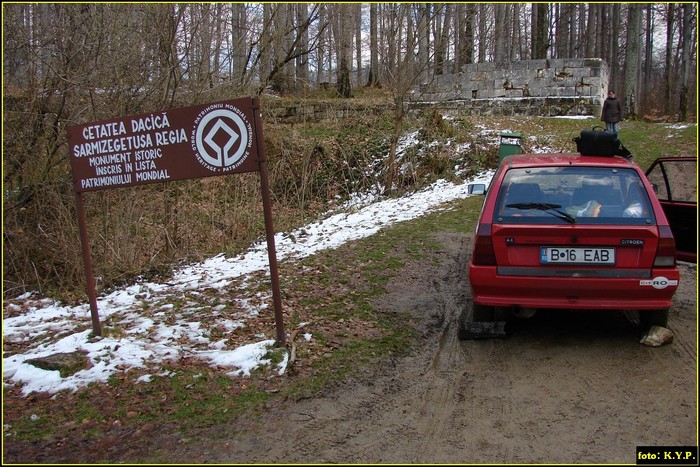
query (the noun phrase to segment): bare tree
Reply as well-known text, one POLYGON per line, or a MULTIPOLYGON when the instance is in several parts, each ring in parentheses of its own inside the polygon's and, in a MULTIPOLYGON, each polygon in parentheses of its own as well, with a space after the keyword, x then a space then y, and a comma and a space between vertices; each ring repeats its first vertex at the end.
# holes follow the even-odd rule
POLYGON ((178 28, 182 20, 182 9, 176 9, 174 5, 163 4, 159 6, 157 24, 161 24, 163 28, 159 28, 158 47, 159 52, 158 75, 160 79, 162 91, 162 108, 166 108, 171 107, 181 80, 180 58, 178 56, 177 33, 178 28))
MULTIPOLYGON (((620 78, 620 69, 618 64, 622 63, 620 55, 620 27, 610 27, 606 30, 609 30, 610 51, 607 63, 610 64, 610 69, 611 81, 614 89, 617 89, 621 87, 620 78)), ((616 3, 610 6, 606 5, 608 8, 612 7, 612 14, 608 16, 608 24, 613 25, 621 25, 621 5, 616 3)))
POLYGON ((571 35, 573 24, 574 5, 570 4, 556 4, 556 11, 555 23, 556 27, 556 58, 571 58, 571 35))
POLYGON ((305 23, 309 17, 308 10, 308 4, 300 3, 296 5, 296 24, 299 29, 299 39, 296 43, 295 58, 295 69, 296 73, 295 88, 297 95, 301 95, 303 91, 309 87, 309 64, 308 60, 309 40, 309 34, 308 27, 298 27, 305 23))
POLYGON ((272 64, 273 36, 272 32, 273 28, 273 15, 275 11, 273 5, 264 2, 263 7, 262 29, 260 33, 257 56, 255 62, 259 63, 259 75, 261 84, 260 89, 260 93, 266 87, 271 74, 272 64))
MULTIPOLYGON (((403 129, 403 124, 406 111, 405 102, 410 91, 415 88, 416 84, 427 84, 420 81, 421 77, 425 76, 424 71, 420 66, 420 62, 416 62, 413 57, 420 40, 420 34, 416 35, 408 33, 404 36, 407 42, 397 44, 399 50, 405 51, 398 61, 396 73, 391 75, 389 84, 391 91, 394 105, 393 124, 394 129, 390 137, 390 143, 389 152, 385 161, 384 174, 384 192, 390 192, 398 176, 397 157, 397 145, 403 129)), ((409 5, 401 4, 396 12, 397 17, 406 19, 406 28, 410 30, 416 26, 412 24, 412 15, 407 14, 411 9, 409 5)), ((429 56, 422 66, 427 69, 435 57, 429 56)), ((428 24, 433 21, 434 17, 427 17, 428 24)))
POLYGON ((248 54, 246 48, 247 31, 246 26, 248 22, 248 17, 245 4, 239 3, 231 3, 231 38, 230 42, 231 54, 230 74, 231 78, 238 77, 237 81, 240 83, 244 82, 244 79, 248 65, 248 54))
POLYGON ((588 14, 584 39, 584 57, 595 57, 598 49, 597 43, 599 31, 597 26, 598 24, 598 17, 597 13, 598 9, 598 5, 594 4, 588 4, 588 14))
POLYGON ((468 64, 473 62, 474 41, 474 25, 476 14, 476 9, 474 4, 468 4, 460 3, 455 6, 454 24, 455 38, 455 63, 454 72, 457 73, 462 70, 463 65, 468 64))
POLYGON ((348 98, 352 97, 352 88, 350 80, 351 46, 352 47, 352 5, 348 4, 335 4, 333 9, 332 28, 336 44, 337 69, 336 74, 337 79, 336 86, 337 93, 339 97, 348 98))
MULTIPOLYGON (((324 60, 326 55, 327 43, 327 32, 324 27, 319 33, 318 36, 319 46, 316 50, 316 83, 318 84, 325 83, 324 66, 324 60)), ((319 22, 323 25, 328 24, 328 18, 327 7, 324 3, 319 6, 319 22)))
POLYGON ((378 9, 376 3, 370 3, 370 66, 368 74, 367 86, 376 86, 379 81, 379 63, 378 56, 379 58, 378 43, 378 9))
POLYGON ((668 116, 671 112, 671 96, 672 76, 673 54, 674 23, 675 17, 675 8, 674 4, 670 3, 666 5, 666 40, 665 55, 664 78, 664 110, 668 116))
POLYGON ((437 15, 435 20, 437 28, 436 31, 437 42, 435 48, 435 75, 442 75, 444 72, 444 68, 449 41, 450 31, 450 26, 452 22, 452 17, 453 5, 448 3, 441 5, 440 9, 444 11, 444 15, 437 15), (443 22, 439 19, 443 17, 443 22))
POLYGON ((531 59, 542 59, 546 58, 547 42, 547 33, 548 29, 547 20, 547 5, 538 3, 533 3, 531 7, 532 8, 531 19, 532 17, 531 26, 531 59))
POLYGON ((358 86, 362 86, 363 64, 362 60, 363 56, 362 29, 362 4, 356 4, 353 9, 354 15, 354 25, 353 32, 355 40, 356 84, 358 86))
POLYGON ((489 10, 492 8, 492 5, 478 4, 478 45, 477 62, 481 63, 486 62, 487 50, 487 44, 488 26, 487 28, 489 10))
POLYGON ((639 4, 628 4, 628 10, 627 33, 626 50, 624 92, 624 98, 625 114, 626 118, 634 119, 637 115, 638 100, 639 96, 638 77, 641 53, 640 41, 641 7, 639 4))
POLYGON ((682 7, 682 16, 681 47, 682 53, 681 57, 680 90, 680 109, 679 120, 684 121, 688 118, 689 104, 689 91, 692 54, 694 42, 693 39, 693 29, 691 24, 698 24, 694 20, 696 17, 695 4, 684 3, 682 7))
POLYGON ((418 26, 417 24, 418 48, 418 60, 417 67, 421 70, 419 80, 422 83, 427 82, 427 77, 429 70, 429 55, 430 39, 429 41, 430 29, 429 27, 430 23, 429 19, 430 13, 429 4, 423 3, 417 5, 418 26))
POLYGON ((494 61, 498 66, 506 62, 508 58, 507 45, 508 47, 508 37, 510 34, 510 28, 507 27, 506 18, 508 14, 509 5, 504 3, 497 3, 495 6, 495 20, 494 61))
POLYGON ((291 4, 283 5, 275 5, 275 9, 268 9, 269 4, 264 4, 264 15, 265 21, 260 40, 258 54, 254 62, 260 62, 260 83, 256 94, 260 95, 270 83, 278 90, 283 92, 292 89, 291 83, 296 79, 291 66, 298 57, 305 57, 318 46, 318 42, 322 36, 327 26, 325 23, 319 23, 312 38, 307 35, 311 24, 317 21, 319 16, 319 5, 312 5, 299 23, 294 23, 295 14, 291 4))
POLYGON ((390 81, 396 73, 396 69, 398 58, 398 54, 400 50, 399 44, 401 43, 401 25, 402 19, 400 18, 399 11, 402 5, 392 4, 381 5, 382 11, 382 42, 387 44, 385 52, 384 69, 385 80, 390 81))
POLYGON ((654 13, 652 5, 647 5, 644 7, 645 17, 645 34, 644 57, 643 72, 641 95, 644 97, 641 103, 643 109, 649 107, 649 103, 653 100, 651 90, 652 70, 653 68, 652 59, 654 44, 654 13))

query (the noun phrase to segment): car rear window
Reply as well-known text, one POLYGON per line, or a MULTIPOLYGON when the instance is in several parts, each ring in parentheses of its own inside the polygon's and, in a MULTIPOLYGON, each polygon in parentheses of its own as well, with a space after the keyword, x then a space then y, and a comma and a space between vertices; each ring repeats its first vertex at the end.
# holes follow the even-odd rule
POLYGON ((499 191, 493 223, 504 223, 560 224, 564 223, 579 224, 601 224, 644 225, 655 224, 655 219, 648 196, 638 173, 632 169, 618 169, 587 167, 549 167, 545 168, 532 168, 510 169, 505 176, 503 183, 499 191))

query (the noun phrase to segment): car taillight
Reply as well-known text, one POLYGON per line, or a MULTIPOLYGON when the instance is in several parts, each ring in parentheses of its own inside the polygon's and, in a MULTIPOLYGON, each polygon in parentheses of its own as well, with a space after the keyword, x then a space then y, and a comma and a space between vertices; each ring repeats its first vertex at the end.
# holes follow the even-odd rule
POLYGON ((476 235, 472 259, 473 264, 478 265, 496 265, 496 259, 491 234, 491 224, 481 224, 478 228, 476 235))
POLYGON ((654 267, 674 267, 676 263, 675 248, 675 241, 670 227, 666 226, 659 226, 658 230, 659 234, 659 239, 654 263, 654 267))

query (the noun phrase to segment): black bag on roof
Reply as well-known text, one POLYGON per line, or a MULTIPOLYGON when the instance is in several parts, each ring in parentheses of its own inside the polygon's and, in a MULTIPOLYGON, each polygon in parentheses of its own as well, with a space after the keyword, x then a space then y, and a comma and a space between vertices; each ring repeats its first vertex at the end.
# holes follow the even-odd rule
POLYGON ((577 150, 581 155, 588 156, 597 156, 610 157, 619 155, 631 160, 632 154, 622 143, 618 138, 616 134, 606 131, 600 127, 593 126, 591 130, 582 130, 580 136, 573 138, 573 140, 576 144, 577 150))

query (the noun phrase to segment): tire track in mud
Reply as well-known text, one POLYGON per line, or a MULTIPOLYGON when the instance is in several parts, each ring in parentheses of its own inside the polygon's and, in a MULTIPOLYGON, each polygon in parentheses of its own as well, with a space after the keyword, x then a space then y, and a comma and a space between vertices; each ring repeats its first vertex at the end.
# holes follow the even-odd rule
POLYGON ((669 314, 669 328, 674 332, 674 339, 673 348, 676 353, 688 366, 688 370, 696 371, 697 365, 697 350, 695 344, 696 336, 697 314, 696 302, 685 298, 695 296, 695 292, 697 287, 697 265, 685 262, 679 262, 678 264, 681 275, 681 282, 678 290, 674 298, 674 302, 669 314))
MULTIPOLYGON (((302 432, 315 434, 311 440, 302 433, 303 441, 280 452, 280 458, 264 458, 265 461, 282 460, 292 462, 402 462, 411 463, 440 458, 438 454, 444 450, 445 438, 455 431, 453 415, 461 399, 457 392, 459 375, 457 358, 456 320, 464 301, 464 293, 454 294, 460 290, 466 292, 466 239, 461 235, 447 241, 448 247, 440 255, 442 264, 434 270, 422 269, 421 277, 411 277, 412 284, 425 284, 423 291, 414 289, 410 302, 416 304, 417 308, 409 311, 419 315, 423 321, 428 315, 430 319, 424 334, 428 341, 418 355, 402 362, 393 370, 393 374, 380 377, 372 385, 348 388, 350 395, 343 389, 334 400, 338 411, 333 418, 321 418, 320 406, 313 409, 318 419, 304 425, 302 432)), ((388 300, 399 308, 403 304, 388 300)))
MULTIPOLYGON (((439 459, 439 455, 445 450, 445 443, 455 430, 453 416, 459 402, 457 394, 459 372, 454 372, 458 365, 455 349, 458 344, 455 328, 456 319, 465 301, 464 294, 455 294, 455 291, 466 290, 466 240, 460 236, 447 243, 454 248, 444 252, 443 262, 448 263, 440 267, 440 273, 431 281, 421 278, 431 286, 426 295, 432 299, 418 299, 422 309, 416 310, 424 316, 431 316, 430 328, 439 332, 430 332, 430 338, 438 337, 419 358, 397 368, 396 375, 387 383, 381 382, 381 396, 372 401, 365 400, 359 405, 374 407, 367 417, 356 419, 355 425, 362 425, 363 429, 358 431, 343 442, 334 453, 332 462, 420 462, 429 459, 439 459)), ((354 404, 344 409, 350 413, 358 413, 354 404)))
POLYGON ((448 250, 447 255, 455 259, 446 262, 443 274, 433 281, 433 288, 439 304, 439 313, 443 321, 437 347, 432 356, 431 364, 423 378, 432 383, 427 387, 418 400, 417 413, 423 415, 417 421, 420 448, 416 451, 422 456, 412 462, 442 462, 441 456, 447 455, 449 450, 461 450, 458 435, 463 427, 461 421, 464 410, 464 396, 460 382, 463 370, 463 363, 459 350, 459 341, 457 337, 457 320, 466 304, 466 292, 469 286, 467 276, 467 260, 468 242, 466 237, 458 237, 442 244, 452 245, 456 250, 448 250))
POLYGON ((460 341, 457 336, 458 319, 468 299, 467 256, 470 238, 464 234, 435 234, 443 248, 419 265, 411 265, 387 286, 387 297, 376 306, 385 312, 408 312, 416 317, 424 342, 410 355, 368 370, 362 381, 348 382, 311 399, 289 403, 245 425, 246 432, 238 432, 206 449, 207 455, 199 457, 188 451, 188 461, 215 463, 602 463, 634 463, 636 445, 696 445, 695 340, 695 265, 685 267, 682 277, 683 291, 674 304, 669 325, 676 334, 673 344, 654 349, 639 344, 639 330, 622 314, 599 313, 539 312, 532 319, 512 322, 512 334, 506 339, 460 341))
POLYGON ((207 458, 206 462, 229 462, 233 459, 243 459, 247 462, 336 463, 418 462, 433 458, 445 443, 444 438, 452 426, 450 419, 459 400, 455 382, 456 353, 456 321, 460 301, 465 301, 466 286, 466 253, 467 241, 463 235, 455 234, 448 238, 446 249, 440 252, 440 264, 413 270, 406 284, 396 287, 400 294, 387 299, 383 306, 389 311, 411 312, 420 320, 425 343, 414 355, 400 361, 393 367, 384 368, 384 373, 369 382, 349 384, 324 397, 299 401, 267 425, 286 428, 282 437, 279 428, 266 431, 261 427, 254 428, 258 438, 256 446, 275 444, 274 449, 256 450, 247 435, 231 450, 224 451, 207 458), (411 289, 408 297, 406 287, 411 289))

